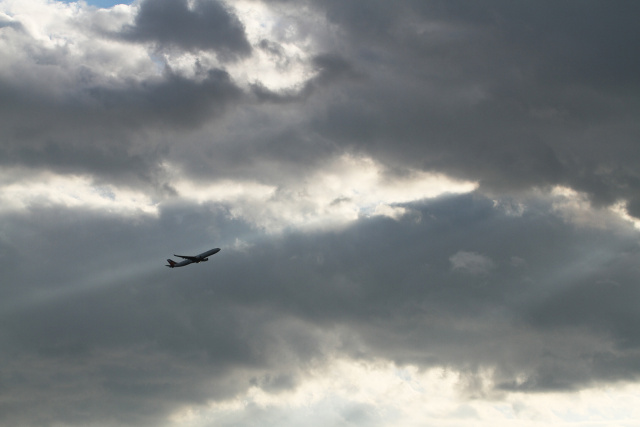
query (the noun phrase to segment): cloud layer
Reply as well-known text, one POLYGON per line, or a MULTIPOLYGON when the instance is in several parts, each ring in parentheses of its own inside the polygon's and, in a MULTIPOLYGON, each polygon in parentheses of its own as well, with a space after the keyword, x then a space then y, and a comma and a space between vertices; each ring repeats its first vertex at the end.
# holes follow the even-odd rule
POLYGON ((11 425, 115 426, 298 425, 312 419, 319 425, 506 424, 513 417, 532 424, 595 421, 591 408, 601 408, 603 387, 618 397, 615 411, 600 410, 598 420, 623 423, 637 415, 640 338, 638 271, 637 78, 637 6, 591 1, 566 3, 490 1, 480 6, 458 1, 343 2, 330 0, 288 1, 146 0, 104 9, 77 3, 36 0, 0 0, 0 241, 0 423, 11 425), (174 253, 199 253, 214 246, 223 249, 207 263, 170 271, 162 262, 174 253), (570 408, 553 410, 546 398, 553 395, 570 408))

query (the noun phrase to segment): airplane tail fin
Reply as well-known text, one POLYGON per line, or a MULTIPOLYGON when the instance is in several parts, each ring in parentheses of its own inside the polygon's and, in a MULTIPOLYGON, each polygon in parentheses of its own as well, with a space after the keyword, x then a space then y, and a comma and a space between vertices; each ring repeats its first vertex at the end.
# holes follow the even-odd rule
POLYGON ((174 267, 176 264, 176 262, 170 259, 167 259, 167 262, 170 263, 166 265, 167 267, 174 268, 174 267))

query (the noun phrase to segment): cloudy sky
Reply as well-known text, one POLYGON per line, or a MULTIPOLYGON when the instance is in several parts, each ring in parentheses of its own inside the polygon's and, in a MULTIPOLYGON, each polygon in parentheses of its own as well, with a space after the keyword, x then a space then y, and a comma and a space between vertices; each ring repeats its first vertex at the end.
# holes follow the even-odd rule
POLYGON ((617 1, 403 0, 138 0, 122 4, 112 1, 0 0, 0 424, 10 426, 310 427, 463 426, 640 426, 640 55, 640 2, 617 1), (223 249, 207 263, 171 270, 163 266, 173 254, 197 254, 215 246, 223 249))

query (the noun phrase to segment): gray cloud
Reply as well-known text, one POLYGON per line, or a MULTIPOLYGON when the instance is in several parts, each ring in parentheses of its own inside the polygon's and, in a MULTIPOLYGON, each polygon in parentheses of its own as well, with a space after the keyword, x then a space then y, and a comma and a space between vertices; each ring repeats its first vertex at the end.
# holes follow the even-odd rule
POLYGON ((246 37, 243 25, 234 13, 222 3, 216 0, 196 0, 191 8, 186 0, 155 0, 141 2, 139 13, 136 16, 134 25, 124 29, 123 36, 134 41, 154 42, 163 47, 190 50, 215 50, 222 58, 233 59, 249 55, 251 51, 251 47, 246 37))
POLYGON ((11 20, 0 19, 0 29, 7 28, 11 28, 15 30, 23 31, 25 29, 24 28, 20 22, 18 22, 11 20))
POLYGON ((338 81, 343 80, 355 80, 363 77, 352 69, 351 64, 339 55, 331 54, 321 54, 312 58, 312 63, 317 72, 316 76, 307 80, 301 88, 293 88, 277 91, 273 91, 267 88, 260 82, 251 84, 252 93, 257 97, 259 101, 279 104, 286 103, 297 103, 309 98, 315 92, 333 84, 338 81))
POLYGON ((2 357, 4 392, 11 396, 32 395, 13 404, 4 403, 3 422, 31 425, 66 407, 64 421, 80 425, 92 419, 109 419, 122 424, 153 425, 181 405, 231 397, 253 385, 272 391, 293 388, 305 375, 306 365, 342 355, 374 359, 380 357, 425 367, 445 365, 472 374, 491 367, 498 388, 525 390, 571 389, 595 382, 637 378, 640 373, 636 358, 640 342, 637 327, 637 243, 622 230, 577 229, 550 212, 550 205, 533 203, 522 217, 512 217, 482 197, 465 196, 406 206, 421 212, 422 221, 375 218, 360 221, 340 233, 293 233, 280 238, 251 240, 253 245, 239 253, 230 249, 230 240, 253 233, 241 220, 230 224, 224 205, 165 207, 158 218, 139 224, 97 213, 35 207, 27 215, 3 216, 2 258, 6 261, 2 273, 2 357), (177 250, 194 251, 213 245, 212 240, 226 248, 206 265, 184 270, 160 270, 162 259, 177 250), (494 260, 494 267, 480 275, 464 275, 451 270, 450 255, 468 247, 494 260), (527 262, 526 267, 512 265, 511 258, 516 255, 527 262), (54 383, 57 399, 47 398, 54 383), (595 240, 605 243, 596 247, 587 244, 595 240))
MULTIPOLYGON (((489 1, 479 5, 456 1, 347 2, 323 0, 305 2, 265 1, 276 16, 253 50, 242 16, 216 1, 147 0, 118 35, 86 17, 81 28, 105 43, 124 43, 147 65, 118 68, 125 62, 103 46, 96 59, 63 37, 41 37, 17 16, 0 21, 0 39, 10 65, 0 69, 1 198, 6 184, 28 182, 43 171, 86 176, 92 184, 144 191, 159 214, 120 213, 34 198, 18 210, 0 209, 0 394, 0 423, 10 425, 161 425, 181 407, 231 399, 255 386, 273 396, 299 387, 315 368, 338 358, 449 368, 461 372, 468 394, 575 390, 595 384, 639 379, 638 256, 637 231, 605 208, 624 199, 631 215, 638 216, 638 60, 634 50, 640 36, 635 3, 489 1), (341 228, 296 230, 293 224, 277 235, 251 221, 273 206, 303 206, 317 173, 345 154, 375 161, 381 183, 418 171, 436 172, 481 183, 476 193, 393 205, 408 213, 396 220, 363 214, 341 228), (270 86, 267 77, 241 83, 243 61, 255 61, 261 51, 278 71, 291 71, 294 63, 307 66, 295 85, 270 86), (274 191, 242 211, 233 196, 216 203, 205 198, 212 182, 223 193, 236 183, 258 183, 274 191), (571 218, 547 190, 559 184, 587 194, 594 206, 575 208, 596 218, 571 218), (161 266, 172 253, 203 251, 216 245, 224 249, 208 263, 174 271, 161 266), (174 68, 156 58, 157 54, 194 56, 192 67, 174 68), (202 203, 187 202, 175 188, 188 177, 202 203), (234 65, 226 70, 206 61, 211 52, 234 65), (481 383, 491 371, 491 386, 481 383)), ((339 411, 344 420, 367 425, 373 408, 355 404, 339 411)), ((353 201, 341 192, 319 207, 298 207, 300 217, 353 201)), ((249 407, 239 418, 247 425, 269 412, 249 407)))
MULTIPOLYGON (((305 140, 325 141, 330 153, 359 150, 393 167, 409 166, 442 172, 478 182, 488 191, 517 191, 562 184, 588 193, 597 206, 628 200, 630 213, 637 214, 637 176, 634 163, 637 137, 635 91, 637 62, 631 48, 639 34, 628 21, 635 6, 613 7, 597 2, 540 5, 495 1, 480 9, 460 2, 402 2, 389 5, 377 2, 362 4, 320 1, 308 4, 336 25, 335 38, 323 32, 311 17, 289 13, 286 28, 296 28, 301 37, 315 37, 320 54, 312 57, 318 73, 299 88, 286 91, 271 90, 259 80, 251 87, 256 99, 244 102, 268 102, 263 107, 242 105, 254 114, 234 117, 241 138, 256 128, 251 145, 233 143, 237 135, 227 134, 229 157, 256 160, 269 153, 260 142, 262 134, 275 135, 266 122, 274 123, 281 152, 301 151, 283 168, 317 164, 315 144, 305 140), (296 104, 283 115, 272 104, 296 104)), ((198 129, 239 95, 231 75, 225 84, 218 71, 200 83, 172 73, 162 83, 144 82, 114 88, 84 83, 88 90, 78 99, 70 99, 62 104, 17 92, 13 82, 4 88, 9 131, 18 140, 37 132, 50 134, 51 117, 79 120, 93 136, 144 125, 173 127, 182 134, 186 128, 198 129)), ((185 2, 143 2, 133 27, 127 30, 136 41, 150 40, 160 33, 167 39, 158 41, 188 50, 200 45, 196 41, 229 42, 229 52, 245 52, 246 37, 236 16, 217 2, 196 2, 191 10, 185 2), (181 28, 185 26, 197 30, 206 27, 222 33, 203 37, 181 28), (180 18, 172 25, 166 21, 172 7, 180 18), (225 25, 208 25, 220 18, 225 25)), ((279 27, 268 43, 263 39, 262 47, 273 53, 280 42, 291 41, 279 27)), ((192 146, 194 157, 201 158, 210 145, 192 146)), ((111 139, 133 140, 129 135, 114 134, 111 139)), ((236 175, 236 171, 223 166, 215 169, 236 175)), ((46 144, 60 145, 55 134, 46 144)), ((114 158, 114 166, 130 163, 114 158)), ((87 70, 76 77, 91 78, 87 70)), ((222 159, 222 166, 235 164, 222 159)))
POLYGON ((172 138, 178 131, 198 127, 204 122, 219 117, 244 95, 224 70, 210 70, 197 82, 169 71, 156 81, 140 84, 129 82, 117 87, 90 85, 70 94, 68 98, 62 100, 22 88, 0 87, 3 99, 0 109, 5 113, 0 121, 7 137, 0 147, 1 158, 0 163, 47 169, 55 171, 90 174, 126 185, 157 185, 157 167, 167 150, 166 143, 150 142, 151 134, 164 133, 165 137, 154 139, 160 141, 172 138))
POLYGON ((407 162, 429 169, 438 169, 479 181, 488 189, 517 189, 554 184, 568 185, 589 193, 597 204, 610 204, 619 198, 634 199, 637 176, 629 159, 637 155, 635 148, 637 107, 634 99, 638 62, 634 60, 633 47, 640 35, 629 21, 636 6, 610 7, 601 2, 555 4, 492 2, 480 8, 460 2, 404 2, 393 6, 375 2, 359 5, 327 1, 315 2, 343 31, 333 47, 357 62, 354 66, 368 70, 368 85, 342 85, 339 90, 344 96, 332 98, 317 117, 314 129, 336 139, 390 161, 407 162))

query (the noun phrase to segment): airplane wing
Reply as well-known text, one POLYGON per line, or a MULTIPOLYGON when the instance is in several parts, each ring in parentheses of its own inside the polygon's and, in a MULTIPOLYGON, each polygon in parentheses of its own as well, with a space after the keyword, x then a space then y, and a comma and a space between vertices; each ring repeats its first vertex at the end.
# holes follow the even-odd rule
POLYGON ((198 258, 194 256, 185 256, 174 254, 174 256, 189 260, 194 262, 198 260, 198 258))

